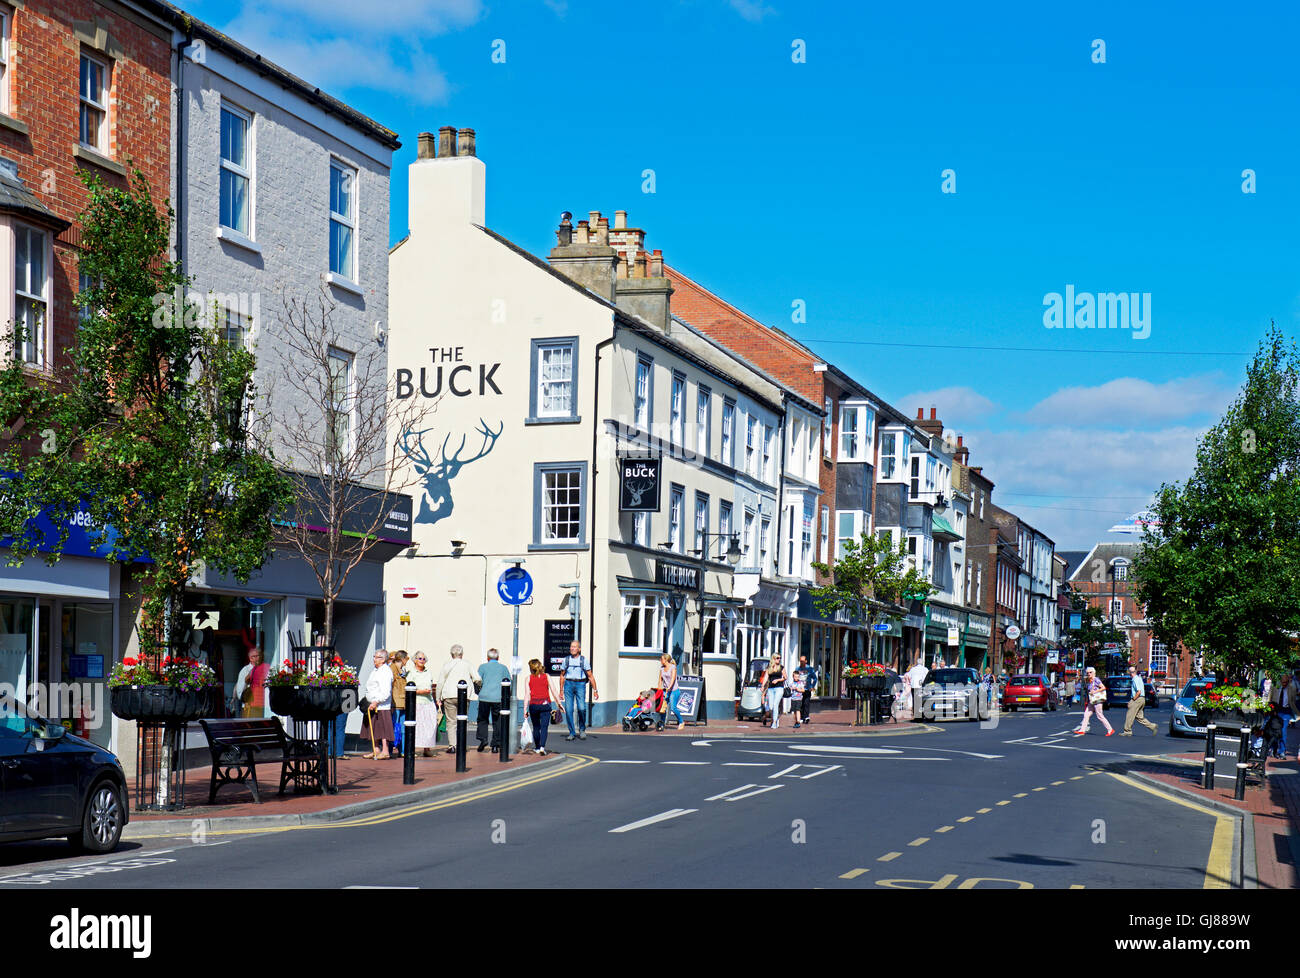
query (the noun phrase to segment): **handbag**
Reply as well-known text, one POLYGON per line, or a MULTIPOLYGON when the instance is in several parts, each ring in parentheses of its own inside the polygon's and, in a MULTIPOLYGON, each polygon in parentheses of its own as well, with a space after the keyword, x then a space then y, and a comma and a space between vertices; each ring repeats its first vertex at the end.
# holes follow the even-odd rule
POLYGON ((1105 703, 1107 699, 1107 692, 1103 689, 1091 694, 1089 700, 1089 704, 1094 704, 1105 703))

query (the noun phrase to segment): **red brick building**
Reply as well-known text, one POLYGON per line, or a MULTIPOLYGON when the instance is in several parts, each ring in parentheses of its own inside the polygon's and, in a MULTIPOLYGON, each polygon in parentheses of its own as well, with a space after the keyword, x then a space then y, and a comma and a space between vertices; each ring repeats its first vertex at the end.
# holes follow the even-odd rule
POLYGON ((0 3, 0 281, 0 323, 18 319, 30 330, 30 339, 16 351, 36 369, 50 371, 74 339, 78 314, 73 297, 80 291, 77 255, 80 239, 76 221, 88 198, 80 173, 91 173, 110 186, 125 186, 130 166, 141 170, 159 204, 169 196, 171 149, 171 28, 124 4, 86 0, 27 0, 18 4, 0 3))

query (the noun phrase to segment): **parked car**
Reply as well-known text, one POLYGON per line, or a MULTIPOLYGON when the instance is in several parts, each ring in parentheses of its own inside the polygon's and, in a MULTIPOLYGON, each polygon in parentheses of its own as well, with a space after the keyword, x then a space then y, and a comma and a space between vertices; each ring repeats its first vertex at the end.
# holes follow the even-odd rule
MULTIPOLYGON (((1108 676, 1103 681, 1107 690, 1107 706, 1127 706, 1133 695, 1133 685, 1129 675, 1125 674, 1108 676)), ((1156 709, 1159 704, 1158 695, 1154 686, 1144 677, 1139 676, 1143 684, 1146 708, 1156 709)))
POLYGON ((1169 735, 1174 736, 1205 736, 1206 726, 1197 724, 1197 712, 1194 702, 1197 695, 1207 686, 1212 684, 1216 681, 1214 676, 1190 679, 1179 695, 1175 698, 1169 724, 1169 735))
POLYGON ((1058 695, 1055 689, 1049 685, 1041 674, 1012 675, 1002 693, 1002 709, 1013 712, 1020 707, 1033 706, 1045 711, 1056 711, 1058 704, 1058 695))
POLYGON ((118 758, 111 752, 71 733, 58 723, 44 720, 20 704, 7 701, 0 717, 0 843, 64 836, 77 850, 104 854, 116 848, 128 819, 126 778, 118 758))
POLYGON ((931 670, 923 683, 921 691, 921 716, 927 719, 966 719, 974 721, 988 718, 989 714, 985 689, 980 684, 978 672, 974 668, 944 667, 931 670))

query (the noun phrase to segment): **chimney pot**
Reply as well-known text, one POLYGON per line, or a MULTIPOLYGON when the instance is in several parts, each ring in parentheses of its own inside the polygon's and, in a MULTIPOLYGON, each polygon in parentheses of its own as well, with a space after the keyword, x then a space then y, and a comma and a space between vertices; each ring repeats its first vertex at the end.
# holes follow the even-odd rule
POLYGON ((572 244, 573 230, 569 213, 565 212, 562 216, 560 224, 557 230, 557 244, 560 246, 566 246, 572 244))
POLYGON ((589 224, 594 228, 599 224, 601 217, 600 211, 594 210, 589 212, 589 224))
POLYGON ((578 244, 588 244, 590 240, 590 229, 587 221, 581 221, 577 226, 574 240, 578 244))
POLYGON ((957 443, 958 447, 963 447, 963 436, 958 435, 957 439, 957 443))
POLYGON ((454 127, 450 126, 444 126, 439 128, 438 137, 438 157, 441 158, 451 157, 456 155, 456 131, 454 127))
POLYGON ((936 408, 931 406, 930 411, 930 420, 936 420, 936 408))
POLYGON ((598 217, 594 237, 594 243, 599 246, 609 246, 609 236, 608 223, 607 219, 598 217))
POLYGON ((663 268, 663 257, 660 249, 655 249, 649 261, 649 277, 663 277, 664 273, 663 268))
POLYGON ((615 214, 614 225, 614 229, 622 229, 626 227, 626 218, 627 212, 624 210, 616 210, 615 214))
POLYGON ((917 420, 924 420, 924 408, 918 408, 917 413, 917 420))
POLYGON ((476 139, 475 130, 471 128, 462 128, 458 130, 459 140, 459 155, 472 157, 476 155, 476 139))
POLYGON ((436 138, 434 134, 428 131, 419 133, 417 147, 417 159, 431 159, 436 157, 436 138))

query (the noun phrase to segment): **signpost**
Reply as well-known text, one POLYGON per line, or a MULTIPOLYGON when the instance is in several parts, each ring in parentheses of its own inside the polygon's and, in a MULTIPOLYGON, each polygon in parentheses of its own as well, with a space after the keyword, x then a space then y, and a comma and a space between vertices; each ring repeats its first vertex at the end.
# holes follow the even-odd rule
MULTIPOLYGON (((518 665, 519 657, 519 606, 531 600, 534 587, 533 578, 521 567, 522 561, 516 561, 514 566, 503 571, 497 583, 497 589, 503 603, 513 607, 513 655, 512 664, 518 665)), ((516 727, 512 718, 503 718, 509 727, 503 733, 501 749, 503 753, 507 751, 510 737, 515 735, 516 727)))
POLYGON ((891 629, 891 624, 887 622, 877 622, 872 625, 872 630, 879 633, 888 633, 891 629))

